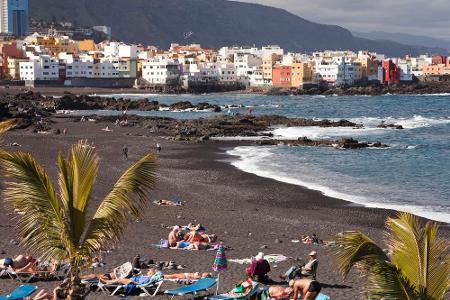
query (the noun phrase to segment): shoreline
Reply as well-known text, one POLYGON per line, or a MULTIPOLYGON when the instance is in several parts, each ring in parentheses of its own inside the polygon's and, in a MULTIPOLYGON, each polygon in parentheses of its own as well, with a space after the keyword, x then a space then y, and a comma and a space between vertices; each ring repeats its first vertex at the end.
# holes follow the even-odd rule
MULTIPOLYGON (((268 171, 262 170, 251 170, 242 166, 246 162, 239 155, 230 153, 236 148, 234 147, 226 151, 225 153, 231 157, 238 157, 234 163, 230 162, 231 165, 244 172, 255 175, 259 177, 271 179, 280 182, 295 185, 313 191, 319 192, 324 196, 349 203, 366 208, 377 209, 399 212, 409 212, 421 218, 438 222, 443 226, 450 228, 450 218, 448 214, 441 212, 424 210, 422 206, 405 205, 390 203, 373 202, 363 196, 343 193, 328 187, 310 182, 305 182, 303 179, 291 178, 268 171), (240 162, 241 167, 238 167, 240 162)), ((236 145, 239 146, 257 146, 253 144, 245 145, 236 145)))
MULTIPOLYGON (((319 262, 318 279, 324 286, 323 292, 334 299, 364 299, 361 293, 365 281, 353 270, 345 282, 337 272, 331 248, 290 242, 304 235, 315 233, 323 240, 333 240, 335 235, 346 230, 360 230, 378 242, 383 238, 384 221, 386 217, 395 215, 396 211, 364 207, 342 200, 325 196, 320 192, 243 172, 229 163, 231 158, 225 150, 247 143, 213 141, 197 144, 172 141, 149 134, 147 129, 132 127, 115 127, 112 132, 101 131, 106 123, 74 123, 70 119, 56 118, 54 127, 68 129, 68 135, 36 134, 26 130, 14 130, 3 135, 4 144, 18 142, 22 147, 3 147, 7 150, 31 152, 46 169, 53 180, 57 178, 56 156, 59 151, 66 151, 70 145, 81 139, 87 139, 95 145, 101 159, 98 179, 94 187, 90 211, 92 211, 123 171, 146 153, 153 151, 157 142, 162 146, 157 189, 151 194, 151 201, 162 199, 183 201, 184 205, 180 207, 159 207, 150 202, 143 218, 135 221, 128 227, 121 243, 104 256, 105 267, 94 270, 99 273, 105 273, 125 261, 131 261, 135 254, 158 261, 171 260, 187 266, 186 272, 211 272, 215 251, 188 251, 157 249, 151 246, 167 236, 170 226, 192 222, 204 224, 210 233, 214 233, 232 249, 227 252, 227 258, 243 258, 253 256, 260 251, 268 254, 277 253, 292 257, 305 259, 311 250, 318 251, 319 262), (121 158, 121 149, 125 142, 129 148, 129 162, 121 158)), ((3 204, 0 208, 0 249, 5 257, 25 252, 15 242, 15 230, 10 220, 12 215, 3 204)), ((221 276, 221 291, 229 290, 244 276, 245 266, 229 263, 230 269, 221 276)), ((272 266, 271 277, 275 279, 295 262, 291 259, 272 266)), ((0 291, 10 291, 16 286, 17 282, 10 279, 0 279, 0 291)), ((37 282, 38 287, 50 290, 59 282, 37 282)), ((442 226, 439 234, 445 238, 450 238, 450 228, 442 226)), ((89 299, 109 299, 100 293, 91 293, 89 299)), ((165 283, 163 289, 175 287, 165 283)), ((166 299, 163 295, 156 299, 166 299)))
POLYGON ((67 87, 63 86, 59 87, 45 87, 45 86, 33 88, 12 85, 7 87, 4 85, 0 85, 0 94, 15 94, 30 91, 40 93, 47 96, 61 96, 68 92, 78 95, 111 95, 116 94, 141 95, 146 94, 154 96, 175 95, 255 95, 278 96, 287 96, 291 95, 298 96, 370 96, 397 95, 427 95, 450 94, 450 83, 446 82, 414 82, 414 83, 394 85, 390 86, 389 85, 373 84, 349 86, 321 86, 309 89, 269 87, 252 87, 242 90, 219 91, 217 92, 213 91, 206 93, 192 93, 188 92, 176 93, 162 93, 150 90, 131 88, 119 88, 67 87))

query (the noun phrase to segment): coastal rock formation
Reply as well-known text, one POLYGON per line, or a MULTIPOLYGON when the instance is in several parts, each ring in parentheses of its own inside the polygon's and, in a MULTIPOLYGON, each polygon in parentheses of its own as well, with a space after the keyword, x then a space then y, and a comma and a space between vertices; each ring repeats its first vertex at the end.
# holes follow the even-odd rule
POLYGON ((322 147, 333 147, 339 149, 352 149, 375 148, 385 148, 389 146, 380 142, 376 142, 372 143, 363 141, 364 142, 360 142, 351 138, 344 138, 340 140, 336 141, 330 140, 312 140, 306 137, 302 137, 295 140, 284 140, 270 139, 258 141, 257 144, 262 146, 275 145, 299 146, 322 147))
POLYGON ((400 129, 404 129, 402 125, 391 124, 387 124, 383 122, 383 123, 380 124, 376 127, 379 128, 385 128, 400 129))

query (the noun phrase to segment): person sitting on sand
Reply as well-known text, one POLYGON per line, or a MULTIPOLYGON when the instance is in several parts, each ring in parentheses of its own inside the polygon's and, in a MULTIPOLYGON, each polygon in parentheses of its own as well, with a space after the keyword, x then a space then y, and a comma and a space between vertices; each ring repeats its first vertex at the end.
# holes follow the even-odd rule
POLYGON ((315 277, 318 265, 317 255, 317 251, 313 251, 309 253, 309 259, 307 263, 303 265, 296 266, 292 266, 285 274, 280 276, 281 279, 287 280, 291 280, 300 277, 306 277, 311 276, 315 277))
POLYGON ((312 300, 316 299, 319 294, 321 290, 321 284, 315 280, 305 279, 300 279, 298 280, 290 280, 288 287, 282 286, 270 286, 268 292, 271 299, 286 299, 290 298, 293 300, 297 300, 300 294, 303 296, 303 300, 312 300))
POLYGON ((260 252, 254 257, 249 267, 246 270, 247 273, 249 277, 257 281, 258 282, 264 283, 269 281, 268 273, 271 271, 270 265, 268 261, 264 258, 264 253, 260 252))
POLYGON ((10 268, 14 270, 15 272, 26 273, 32 273, 37 272, 37 267, 38 263, 36 259, 35 259, 31 256, 17 255, 19 256, 17 256, 13 258, 8 258, 0 259, 0 269, 5 269, 10 268))
POLYGON ((168 239, 169 247, 176 247, 178 242, 181 242, 183 238, 183 234, 181 233, 180 228, 179 226, 174 226, 172 230, 169 234, 168 239))
POLYGON ((298 298, 300 294, 303 296, 303 300, 315 300, 319 294, 321 290, 321 285, 318 281, 309 279, 299 279, 289 284, 293 287, 294 293, 292 299, 298 299, 298 298))
POLYGON ((303 235, 302 238, 302 242, 305 244, 309 244, 318 245, 320 244, 320 240, 319 239, 315 233, 313 233, 312 236, 307 236, 303 235))

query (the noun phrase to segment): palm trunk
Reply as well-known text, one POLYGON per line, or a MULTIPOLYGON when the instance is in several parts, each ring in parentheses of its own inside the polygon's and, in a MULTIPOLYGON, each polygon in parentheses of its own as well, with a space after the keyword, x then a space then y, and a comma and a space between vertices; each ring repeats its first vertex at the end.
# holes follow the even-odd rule
POLYGON ((76 261, 71 261, 71 263, 69 273, 69 284, 68 289, 67 298, 73 300, 84 299, 84 292, 81 284, 80 275, 80 269, 76 261))

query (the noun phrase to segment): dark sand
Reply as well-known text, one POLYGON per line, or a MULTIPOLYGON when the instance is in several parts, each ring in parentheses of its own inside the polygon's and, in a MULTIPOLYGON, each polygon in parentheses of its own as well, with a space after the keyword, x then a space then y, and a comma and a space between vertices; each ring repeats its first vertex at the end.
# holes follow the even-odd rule
MULTIPOLYGON (((91 208, 97 205, 123 171, 149 151, 154 151, 156 142, 162 145, 158 185, 150 200, 164 199, 185 201, 185 207, 159 207, 150 202, 143 219, 131 224, 122 242, 105 257, 106 266, 96 272, 108 272, 115 266, 133 258, 136 254, 155 260, 172 260, 188 267, 187 271, 210 272, 216 251, 202 251, 196 252, 156 249, 150 246, 167 237, 168 231, 167 226, 192 222, 201 223, 233 249, 226 253, 228 258, 243 258, 255 255, 260 251, 269 254, 277 253, 307 259, 307 254, 313 250, 318 251, 319 266, 317 279, 324 285, 323 292, 335 299, 364 299, 361 294, 364 281, 353 271, 345 282, 337 272, 331 248, 291 243, 291 239, 299 239, 301 235, 315 233, 324 240, 331 240, 335 234, 344 230, 360 230, 379 241, 382 236, 382 230, 385 218, 395 212, 379 209, 369 209, 336 199, 326 197, 318 192, 245 173, 223 161, 233 159, 224 154, 224 150, 235 145, 228 143, 214 142, 198 145, 186 144, 148 136, 144 129, 132 128, 117 128, 110 124, 114 131, 110 133, 101 131, 105 124, 75 123, 65 119, 58 119, 54 128, 68 128, 67 136, 33 134, 27 131, 11 131, 4 136, 4 143, 19 142, 23 147, 6 147, 8 150, 31 151, 55 179, 56 173, 56 156, 59 151, 68 149, 69 145, 83 138, 93 142, 101 158, 100 173, 95 187, 91 208), (129 161, 121 159, 121 149, 125 143, 129 148, 129 161), (265 244, 268 249, 260 249, 265 244), (282 243, 275 243, 276 238, 282 243)), ((13 223, 7 207, 3 204, 0 209, 0 250, 7 251, 2 257, 24 253, 14 243, 15 236, 13 223)), ((221 291, 229 290, 244 277, 245 266, 229 263, 230 269, 222 275, 221 291)), ((295 261, 289 260, 272 267, 271 277, 275 279, 295 261)), ((12 290, 18 283, 8 279, 0 279, 1 294, 12 290)), ((56 286, 58 282, 37 282, 38 286, 49 290, 56 286)), ((99 293, 91 293, 89 298, 107 298, 99 293)), ((442 233, 449 238, 448 228, 443 228, 442 233)), ((164 284, 162 290, 174 285, 164 284)))

